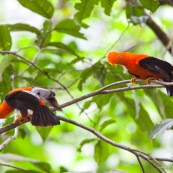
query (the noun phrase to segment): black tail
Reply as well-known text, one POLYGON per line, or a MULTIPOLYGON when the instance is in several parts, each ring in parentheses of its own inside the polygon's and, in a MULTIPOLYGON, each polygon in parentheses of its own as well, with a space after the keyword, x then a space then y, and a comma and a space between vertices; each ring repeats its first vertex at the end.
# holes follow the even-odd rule
POLYGON ((166 86, 166 88, 168 96, 173 96, 173 86, 166 86))
POLYGON ((48 126, 59 125, 60 123, 59 118, 55 115, 53 113, 49 108, 43 105, 38 106, 36 109, 34 109, 31 121, 32 125, 37 126, 48 126))

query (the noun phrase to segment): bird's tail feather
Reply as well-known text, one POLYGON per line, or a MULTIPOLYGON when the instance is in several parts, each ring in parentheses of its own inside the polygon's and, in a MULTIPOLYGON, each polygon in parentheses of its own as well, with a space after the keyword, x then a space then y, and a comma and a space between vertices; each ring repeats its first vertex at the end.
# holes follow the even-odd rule
POLYGON ((49 108, 43 105, 38 106, 36 109, 34 109, 31 121, 32 125, 37 126, 48 126, 59 125, 60 123, 59 118, 55 115, 53 113, 49 108))
POLYGON ((173 96, 173 86, 166 86, 166 88, 168 96, 173 96))

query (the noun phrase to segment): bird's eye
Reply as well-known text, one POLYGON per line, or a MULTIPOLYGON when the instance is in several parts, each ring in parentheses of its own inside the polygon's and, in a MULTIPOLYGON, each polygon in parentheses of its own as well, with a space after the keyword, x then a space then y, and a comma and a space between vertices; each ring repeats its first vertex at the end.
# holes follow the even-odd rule
POLYGON ((119 54, 118 58, 122 58, 121 54, 120 56, 119 54))
POLYGON ((51 91, 50 92, 49 98, 50 97, 54 97, 55 95, 55 93, 51 91))
POLYGON ((40 92, 38 92, 37 95, 40 95, 40 92))

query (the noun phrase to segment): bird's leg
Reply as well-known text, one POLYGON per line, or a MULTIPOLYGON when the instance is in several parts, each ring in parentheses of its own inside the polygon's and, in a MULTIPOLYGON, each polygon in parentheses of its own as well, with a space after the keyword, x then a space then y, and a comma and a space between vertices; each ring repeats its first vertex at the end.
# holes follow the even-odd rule
POLYGON ((130 82, 136 84, 137 82, 136 81, 137 77, 136 79, 135 77, 131 79, 130 82))
POLYGON ((21 117, 23 116, 19 117, 13 121, 16 122, 20 125, 22 125, 22 124, 21 120, 25 118, 21 117))
MULTIPOLYGON (((28 116, 22 113, 20 114, 22 115, 13 121, 16 122, 20 125, 22 125, 22 124, 21 120, 24 119, 28 118, 28 116)), ((30 118, 29 117, 29 119, 30 119, 30 118)))
POLYGON ((149 77, 145 80, 146 84, 150 84, 151 79, 152 80, 155 80, 155 78, 153 77, 149 77))

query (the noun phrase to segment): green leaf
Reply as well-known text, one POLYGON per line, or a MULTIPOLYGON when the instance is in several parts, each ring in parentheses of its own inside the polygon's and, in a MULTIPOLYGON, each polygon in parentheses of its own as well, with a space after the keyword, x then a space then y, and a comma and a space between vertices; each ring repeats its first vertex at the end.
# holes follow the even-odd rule
POLYGON ((100 63, 97 63, 90 67, 82 71, 80 81, 78 86, 79 90, 82 90, 82 86, 83 84, 89 77, 94 75, 95 78, 99 81, 102 86, 104 86, 104 82, 106 75, 106 70, 104 65, 99 62, 100 63))
POLYGON ((95 160, 98 164, 104 161, 109 154, 109 149, 107 144, 103 141, 99 140, 95 146, 94 153, 94 158, 95 160))
POLYGON ((0 50, 10 50, 12 45, 12 40, 10 34, 10 32, 7 26, 5 25, 0 25, 0 50))
POLYGON ((47 172, 51 172, 51 168, 50 164, 49 164, 45 162, 31 162, 32 164, 43 171, 47 172))
POLYGON ((31 170, 8 170, 4 172, 7 173, 42 173, 37 171, 31 170))
POLYGON ((80 33, 80 26, 76 24, 74 20, 70 19, 66 19, 61 21, 56 25, 55 30, 58 32, 60 32, 68 34, 82 39, 86 39, 84 36, 84 34, 80 33))
POLYGON ((155 12, 159 6, 159 4, 158 0, 139 0, 143 7, 151 11, 151 12, 155 12))
POLYGON ((32 32, 38 35, 40 34, 40 31, 36 28, 27 24, 19 23, 15 24, 9 24, 7 25, 10 31, 27 31, 32 32))
POLYGON ((97 79, 98 79, 98 81, 102 84, 100 85, 104 86, 104 82, 106 75, 106 70, 104 65, 99 62, 100 63, 96 63, 96 64, 92 66, 93 72, 94 77, 97 79))
POLYGON ((146 21, 148 18, 145 14, 144 8, 138 5, 135 6, 130 3, 127 3, 126 8, 126 15, 127 19, 128 19, 134 24, 140 24, 144 22, 146 22, 146 21))
POLYGON ((130 115, 134 120, 140 129, 146 132, 148 133, 146 134, 150 134, 150 132, 154 125, 150 118, 149 114, 148 113, 144 108, 140 102, 139 107, 139 116, 137 119, 136 114, 135 105, 134 100, 127 98, 126 99, 122 93, 119 93, 118 95, 121 99, 121 100, 127 108, 127 113, 131 114, 130 115))
POLYGON ((66 167, 60 166, 60 173, 69 173, 68 169, 64 168, 66 167))
POLYGON ((4 56, 1 62, 0 63, 0 83, 2 80, 2 76, 7 67, 10 65, 12 58, 12 56, 10 55, 4 55, 4 56))
POLYGON ((80 3, 76 3, 75 6, 76 10, 77 10, 79 11, 75 14, 75 18, 80 22, 84 19, 90 16, 92 11, 94 7, 94 6, 98 4, 99 0, 81 0, 81 1, 80 3))
POLYGON ((107 104, 113 95, 111 94, 107 94, 103 95, 104 94, 96 96, 91 100, 94 102, 95 102, 100 110, 106 105, 107 105, 107 104))
POLYGON ((48 127, 44 128, 40 127, 37 127, 37 130, 41 137, 44 142, 47 138, 53 127, 48 127))
POLYGON ((111 11, 113 5, 116 0, 101 0, 101 6, 106 9, 104 11, 106 15, 110 15, 111 11))
POLYGON ((52 46, 57 48, 63 52, 67 52, 73 55, 78 56, 75 52, 74 50, 73 52, 73 49, 67 45, 63 43, 59 42, 50 42, 52 43, 48 43, 48 44, 44 46, 52 46))
POLYGON ((172 110, 171 108, 173 104, 173 100, 165 94, 158 89, 156 90, 158 90, 157 93, 156 92, 155 90, 151 90, 147 89, 149 90, 145 90, 145 92, 148 96, 154 103, 154 104, 156 107, 159 113, 162 118, 173 118, 172 110), (157 95, 157 96, 156 98, 156 93, 157 95))
POLYGON ((37 39, 36 44, 41 48, 47 46, 45 45, 49 43, 51 39, 51 35, 52 27, 51 21, 47 20, 43 23, 43 26, 40 33, 37 37, 37 39))
MULTIPOLYGON (((150 130, 152 129, 154 125, 150 118, 149 114, 148 113, 144 108, 142 105, 143 104, 139 104, 140 109, 139 112, 139 117, 140 118, 136 119, 136 114, 131 114, 131 115, 137 123, 140 128, 145 131, 149 134, 150 130)), ((134 107, 133 108, 134 110, 134 107)))
POLYGON ((156 137, 156 135, 157 135, 165 131, 166 130, 172 129, 171 128, 173 125, 173 119, 165 119, 165 120, 161 122, 161 123, 156 125, 152 130, 150 134, 150 138, 152 139, 156 137))
POLYGON ((84 69, 80 76, 80 80, 78 85, 78 89, 81 90, 82 90, 82 87, 83 85, 90 76, 93 75, 93 70, 91 66, 90 68, 86 68, 85 71, 84 69))
POLYGON ((107 126, 116 122, 114 119, 109 119, 105 121, 101 124, 100 128, 100 132, 107 127, 107 126))
MULTIPOLYGON (((92 100, 86 101, 83 106, 83 110, 88 109, 94 101, 93 102, 93 98, 92 100)), ((82 112, 81 111, 81 113, 82 113, 82 112)))
POLYGON ((97 139, 94 138, 90 139, 86 139, 81 142, 79 147, 77 149, 78 152, 81 152, 81 148, 86 144, 90 143, 96 140, 97 139))
POLYGON ((54 8, 52 4, 47 0, 18 0, 20 4, 26 8, 27 8, 32 11, 46 18, 50 18, 52 17, 54 12, 54 8))

